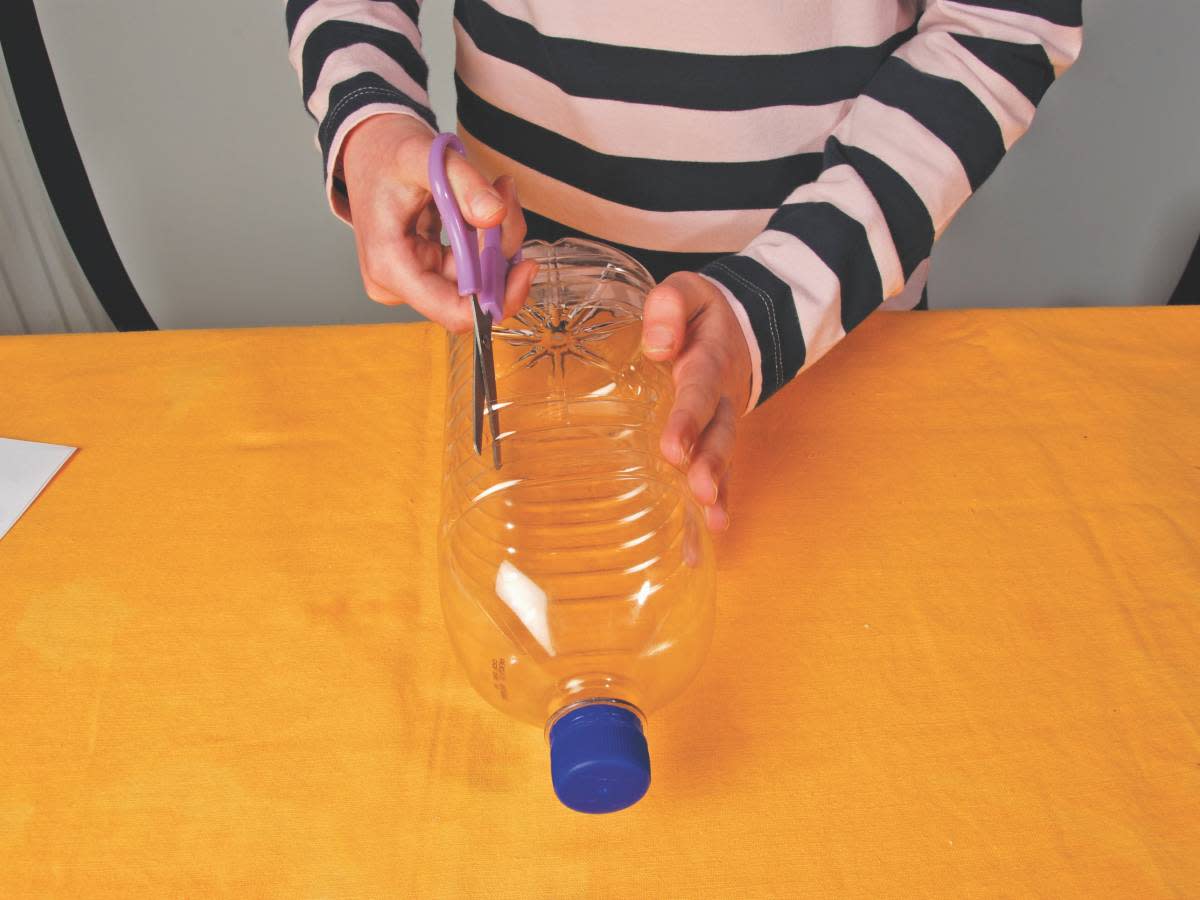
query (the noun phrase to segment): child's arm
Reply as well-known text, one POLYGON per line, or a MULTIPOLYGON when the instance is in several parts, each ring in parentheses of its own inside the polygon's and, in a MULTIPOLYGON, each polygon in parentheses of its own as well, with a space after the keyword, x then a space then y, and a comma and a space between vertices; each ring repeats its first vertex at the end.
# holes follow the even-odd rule
MULTIPOLYGON (((419 0, 288 0, 286 10, 290 59, 299 76, 306 107, 318 123, 317 142, 323 155, 327 192, 333 212, 354 226, 358 257, 366 294, 378 302, 390 305, 408 303, 429 318, 453 330, 466 330, 472 322, 469 304, 458 295, 451 255, 439 240, 439 226, 428 185, 428 153, 437 129, 426 89, 427 75, 417 23, 419 0)), ((524 221, 511 179, 489 183, 467 160, 451 153, 446 166, 451 186, 468 222, 477 227, 502 226, 505 253, 514 254, 525 236, 524 221)), ((536 267, 524 262, 509 272, 504 308, 511 310, 521 303, 536 267)))
POLYGON ((398 113, 424 123, 432 136, 437 128, 427 92, 428 69, 421 53, 421 38, 417 23, 419 0, 385 3, 374 0, 287 0, 285 14, 289 43, 289 58, 299 77, 307 110, 318 123, 317 142, 322 153, 327 190, 334 213, 349 221, 344 182, 340 170, 340 151, 347 135, 359 122, 379 113, 398 113))
POLYGON ((749 407, 762 402, 830 348, 882 302, 898 293, 960 207, 1029 126, 1036 106, 1051 82, 1076 60, 1081 48, 1081 0, 929 0, 914 37, 885 62, 826 144, 823 172, 817 181, 798 187, 769 221, 767 229, 739 253, 719 259, 701 271, 733 301, 755 361, 749 407))
POLYGON ((686 468, 692 492, 705 509, 710 529, 728 528, 728 472, 737 415, 762 402, 829 349, 882 302, 898 293, 959 208, 1028 127, 1044 91, 1079 55, 1081 43, 1080 0, 929 0, 915 37, 896 51, 871 81, 826 144, 822 176, 794 190, 761 233, 742 252, 716 260, 697 275, 677 272, 651 293, 645 305, 645 350, 651 358, 674 362, 675 400, 661 443, 666 458, 686 468))

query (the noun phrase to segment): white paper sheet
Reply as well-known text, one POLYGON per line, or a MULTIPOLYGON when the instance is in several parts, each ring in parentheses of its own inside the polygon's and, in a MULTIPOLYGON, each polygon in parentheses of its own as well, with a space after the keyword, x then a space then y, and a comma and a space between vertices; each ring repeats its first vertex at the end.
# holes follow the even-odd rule
POLYGON ((0 438, 0 538, 1 540, 77 448, 72 447, 4 438, 0 438))

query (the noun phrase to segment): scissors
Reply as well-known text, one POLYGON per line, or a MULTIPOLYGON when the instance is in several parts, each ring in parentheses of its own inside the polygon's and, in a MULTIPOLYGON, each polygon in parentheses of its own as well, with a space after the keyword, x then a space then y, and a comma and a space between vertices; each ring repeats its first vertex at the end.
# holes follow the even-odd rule
POLYGON ((470 296, 474 320, 474 380, 473 411, 474 447, 477 455, 482 455, 483 419, 486 411, 491 433, 493 465, 497 469, 501 468, 500 434, 495 367, 492 345, 492 324, 503 317, 502 308, 506 277, 510 265, 501 248, 501 230, 498 225, 485 230, 483 248, 479 247, 476 229, 466 222, 454 197, 446 172, 446 155, 448 148, 465 157, 465 147, 454 133, 441 133, 434 139, 429 156, 429 180, 435 203, 448 234, 455 261, 459 296, 470 296))

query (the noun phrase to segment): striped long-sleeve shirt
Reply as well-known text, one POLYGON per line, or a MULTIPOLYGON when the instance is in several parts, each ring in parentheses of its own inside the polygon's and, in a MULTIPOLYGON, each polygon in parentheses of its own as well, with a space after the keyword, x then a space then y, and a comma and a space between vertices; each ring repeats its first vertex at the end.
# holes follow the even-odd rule
MULTIPOLYGON (((753 363, 752 406, 764 400, 818 358, 876 307, 912 306, 920 292, 932 243, 1029 125, 1047 86, 1075 60, 1081 48, 1081 0, 804 0, 764 2, 668 0, 456 0, 458 127, 472 159, 485 174, 515 176, 532 237, 590 236, 624 248, 659 278, 679 269, 699 271, 725 292, 746 334, 753 363)), ((330 202, 338 215, 349 217, 338 165, 341 143, 355 124, 379 112, 412 115, 434 127, 417 24, 419 0, 287 0, 290 59, 299 72, 305 104, 316 120, 330 202)))

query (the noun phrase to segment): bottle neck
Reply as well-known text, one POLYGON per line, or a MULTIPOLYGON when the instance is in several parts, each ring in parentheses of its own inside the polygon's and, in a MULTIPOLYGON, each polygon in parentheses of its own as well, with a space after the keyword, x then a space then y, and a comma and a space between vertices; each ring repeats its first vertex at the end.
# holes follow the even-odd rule
POLYGON ((612 697, 588 697, 574 700, 562 706, 552 713, 545 724, 544 733, 548 743, 550 733, 556 723, 565 716, 575 710, 585 706, 596 705, 609 705, 628 710, 638 717, 644 726, 646 717, 639 707, 625 700, 612 697))

